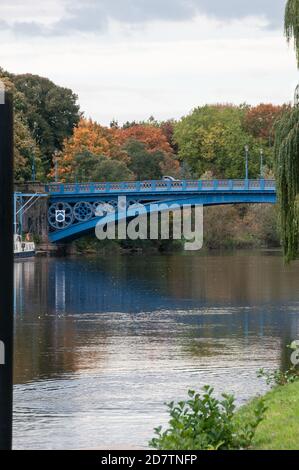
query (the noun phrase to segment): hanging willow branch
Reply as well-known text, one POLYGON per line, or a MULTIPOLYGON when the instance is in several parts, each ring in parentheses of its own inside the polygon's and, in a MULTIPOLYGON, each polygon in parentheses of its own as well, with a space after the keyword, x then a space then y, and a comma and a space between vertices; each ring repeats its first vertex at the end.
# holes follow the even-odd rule
POLYGON ((280 207, 280 218, 282 234, 282 238, 286 262, 295 259, 298 254, 299 232, 299 106, 295 106, 284 113, 283 117, 276 123, 275 148, 277 189, 280 207))
MULTIPOLYGON (((299 235, 299 111, 298 92, 299 88, 297 87, 295 95, 295 100, 294 107, 290 107, 282 116, 276 124, 275 135, 275 145, 274 149, 278 198, 280 207, 280 219, 282 234, 282 239, 285 258, 288 263, 297 257, 298 253, 299 235)), ((286 38, 289 44, 293 38, 296 53, 297 65, 299 69, 299 0, 288 0, 286 4, 285 13, 285 22, 284 26, 286 38)))
POLYGON ((288 42, 290 43, 293 38, 294 41, 294 45, 296 53, 298 69, 299 67, 299 0, 288 0, 286 5, 285 12, 285 25, 284 23, 285 34, 288 42))

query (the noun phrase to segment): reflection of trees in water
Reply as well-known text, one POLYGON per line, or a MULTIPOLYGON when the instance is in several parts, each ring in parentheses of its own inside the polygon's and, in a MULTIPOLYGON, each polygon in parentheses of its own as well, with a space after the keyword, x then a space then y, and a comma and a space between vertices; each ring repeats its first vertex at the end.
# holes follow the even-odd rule
POLYGON ((169 284, 174 287, 176 296, 185 297, 189 295, 193 298, 215 303, 220 302, 231 302, 235 304, 246 302, 252 304, 260 302, 269 302, 287 300, 298 300, 298 271, 299 263, 294 267, 284 266, 281 256, 268 256, 264 254, 252 254, 240 253, 232 255, 216 255, 212 253, 208 255, 202 254, 198 256, 194 255, 184 256, 180 259, 174 256, 172 262, 173 266, 171 271, 173 282, 169 284))
POLYGON ((131 336, 141 338, 144 343, 154 341, 157 347, 176 341, 181 350, 193 357, 206 357, 239 351, 248 348, 248 354, 254 354, 264 340, 285 343, 286 339, 299 333, 298 315, 289 315, 282 302, 299 299, 297 282, 298 266, 284 267, 280 257, 239 254, 232 256, 176 254, 159 256, 153 255, 111 257, 95 259, 38 259, 15 264, 16 302, 16 362, 15 373, 17 381, 26 381, 36 377, 49 377, 88 368, 91 363, 103 368, 109 337, 119 335, 119 339, 131 336))
POLYGON ((201 357, 234 356, 236 361, 242 357, 252 358, 265 355, 265 361, 270 360, 269 364, 265 363, 265 367, 272 368, 272 361, 281 358, 281 367, 286 368, 289 363, 290 354, 286 346, 296 337, 299 337, 299 315, 289 315, 288 311, 283 311, 278 307, 265 312, 264 308, 254 309, 250 312, 244 312, 244 309, 236 309, 229 314, 229 308, 226 314, 224 309, 217 314, 211 312, 194 314, 189 320, 193 325, 185 333, 185 337, 181 339, 181 346, 187 353, 195 357, 201 357))
POLYGON ((173 298, 215 303, 219 302, 248 303, 282 301, 298 300, 299 293, 298 284, 298 275, 299 261, 290 266, 285 266, 279 253, 269 252, 239 252, 235 254, 211 252, 207 254, 203 252, 195 253, 152 255, 145 254, 103 258, 99 261, 94 261, 94 266, 100 267, 110 274, 125 281, 130 281, 134 278, 136 282, 153 282, 159 294, 169 296, 173 298))
MULTIPOLYGON (((189 354, 194 357, 215 358, 219 356, 223 356, 223 353, 228 346, 229 346, 226 341, 212 338, 211 337, 207 338, 202 337, 200 338, 196 338, 195 335, 187 342, 184 341, 184 346, 185 351, 189 354)), ((235 343, 235 341, 232 342, 235 343)))

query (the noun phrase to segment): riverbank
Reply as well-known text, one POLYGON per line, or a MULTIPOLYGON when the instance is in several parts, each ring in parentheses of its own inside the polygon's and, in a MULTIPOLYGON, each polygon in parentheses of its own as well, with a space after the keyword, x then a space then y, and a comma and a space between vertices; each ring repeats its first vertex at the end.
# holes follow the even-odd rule
MULTIPOLYGON (((258 427, 253 442, 253 448, 259 450, 299 450, 299 380, 295 383, 277 387, 272 390, 265 395, 265 403, 267 408, 264 421, 258 427)), ((239 412, 239 416, 241 420, 248 415, 252 414, 256 399, 241 407, 239 412)))

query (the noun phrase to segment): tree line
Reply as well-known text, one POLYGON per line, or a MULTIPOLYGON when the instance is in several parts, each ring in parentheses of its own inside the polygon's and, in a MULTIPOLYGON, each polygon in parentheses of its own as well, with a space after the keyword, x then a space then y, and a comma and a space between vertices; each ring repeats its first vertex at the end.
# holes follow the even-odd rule
MULTIPOLYGON (((14 94, 15 120, 15 182, 25 182, 33 179, 43 182, 71 182, 141 180, 159 179, 166 175, 178 178, 245 178, 245 163, 244 146, 249 145, 249 177, 254 178, 261 176, 260 155, 263 151, 263 177, 273 177, 274 159, 274 124, 290 107, 261 104, 257 106, 222 104, 208 105, 195 108, 187 115, 178 120, 158 121, 153 117, 141 122, 132 121, 120 125, 115 119, 107 127, 85 117, 78 104, 78 97, 70 90, 56 85, 48 79, 31 74, 15 75, 0 69, 0 78, 14 94)), ((210 248, 276 246, 280 243, 274 207, 244 206, 205 208, 205 247, 210 248)), ((149 245, 161 250, 176 249, 176 242, 158 241, 154 243, 122 243, 122 248, 145 248, 149 245)), ((91 240, 82 240, 77 243, 84 249, 102 249, 91 240)))
POLYGON ((289 106, 276 106, 272 104, 261 104, 257 106, 224 104, 207 105, 195 108, 187 115, 178 120, 158 121, 152 117, 142 122, 130 122, 120 125, 114 119, 109 126, 104 126, 90 119, 85 118, 78 104, 78 97, 72 90, 58 86, 48 79, 35 75, 28 74, 20 75, 12 74, 0 69, 0 78, 14 94, 15 118, 15 180, 20 182, 29 181, 34 178, 40 181, 103 181, 160 179, 164 174, 179 178, 244 178, 244 146, 249 145, 249 177, 255 178, 261 176, 260 157, 262 151, 263 159, 262 173, 265 177, 273 175, 274 155, 274 124, 283 114, 288 112, 289 106))

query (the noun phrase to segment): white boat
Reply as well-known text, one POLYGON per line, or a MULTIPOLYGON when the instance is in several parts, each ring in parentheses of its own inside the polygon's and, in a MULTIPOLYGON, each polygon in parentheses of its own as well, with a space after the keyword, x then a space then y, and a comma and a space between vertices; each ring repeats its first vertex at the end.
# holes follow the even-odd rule
POLYGON ((15 234, 14 237, 14 257, 17 258, 27 258, 35 256, 35 243, 31 241, 22 241, 22 239, 21 235, 15 234))

